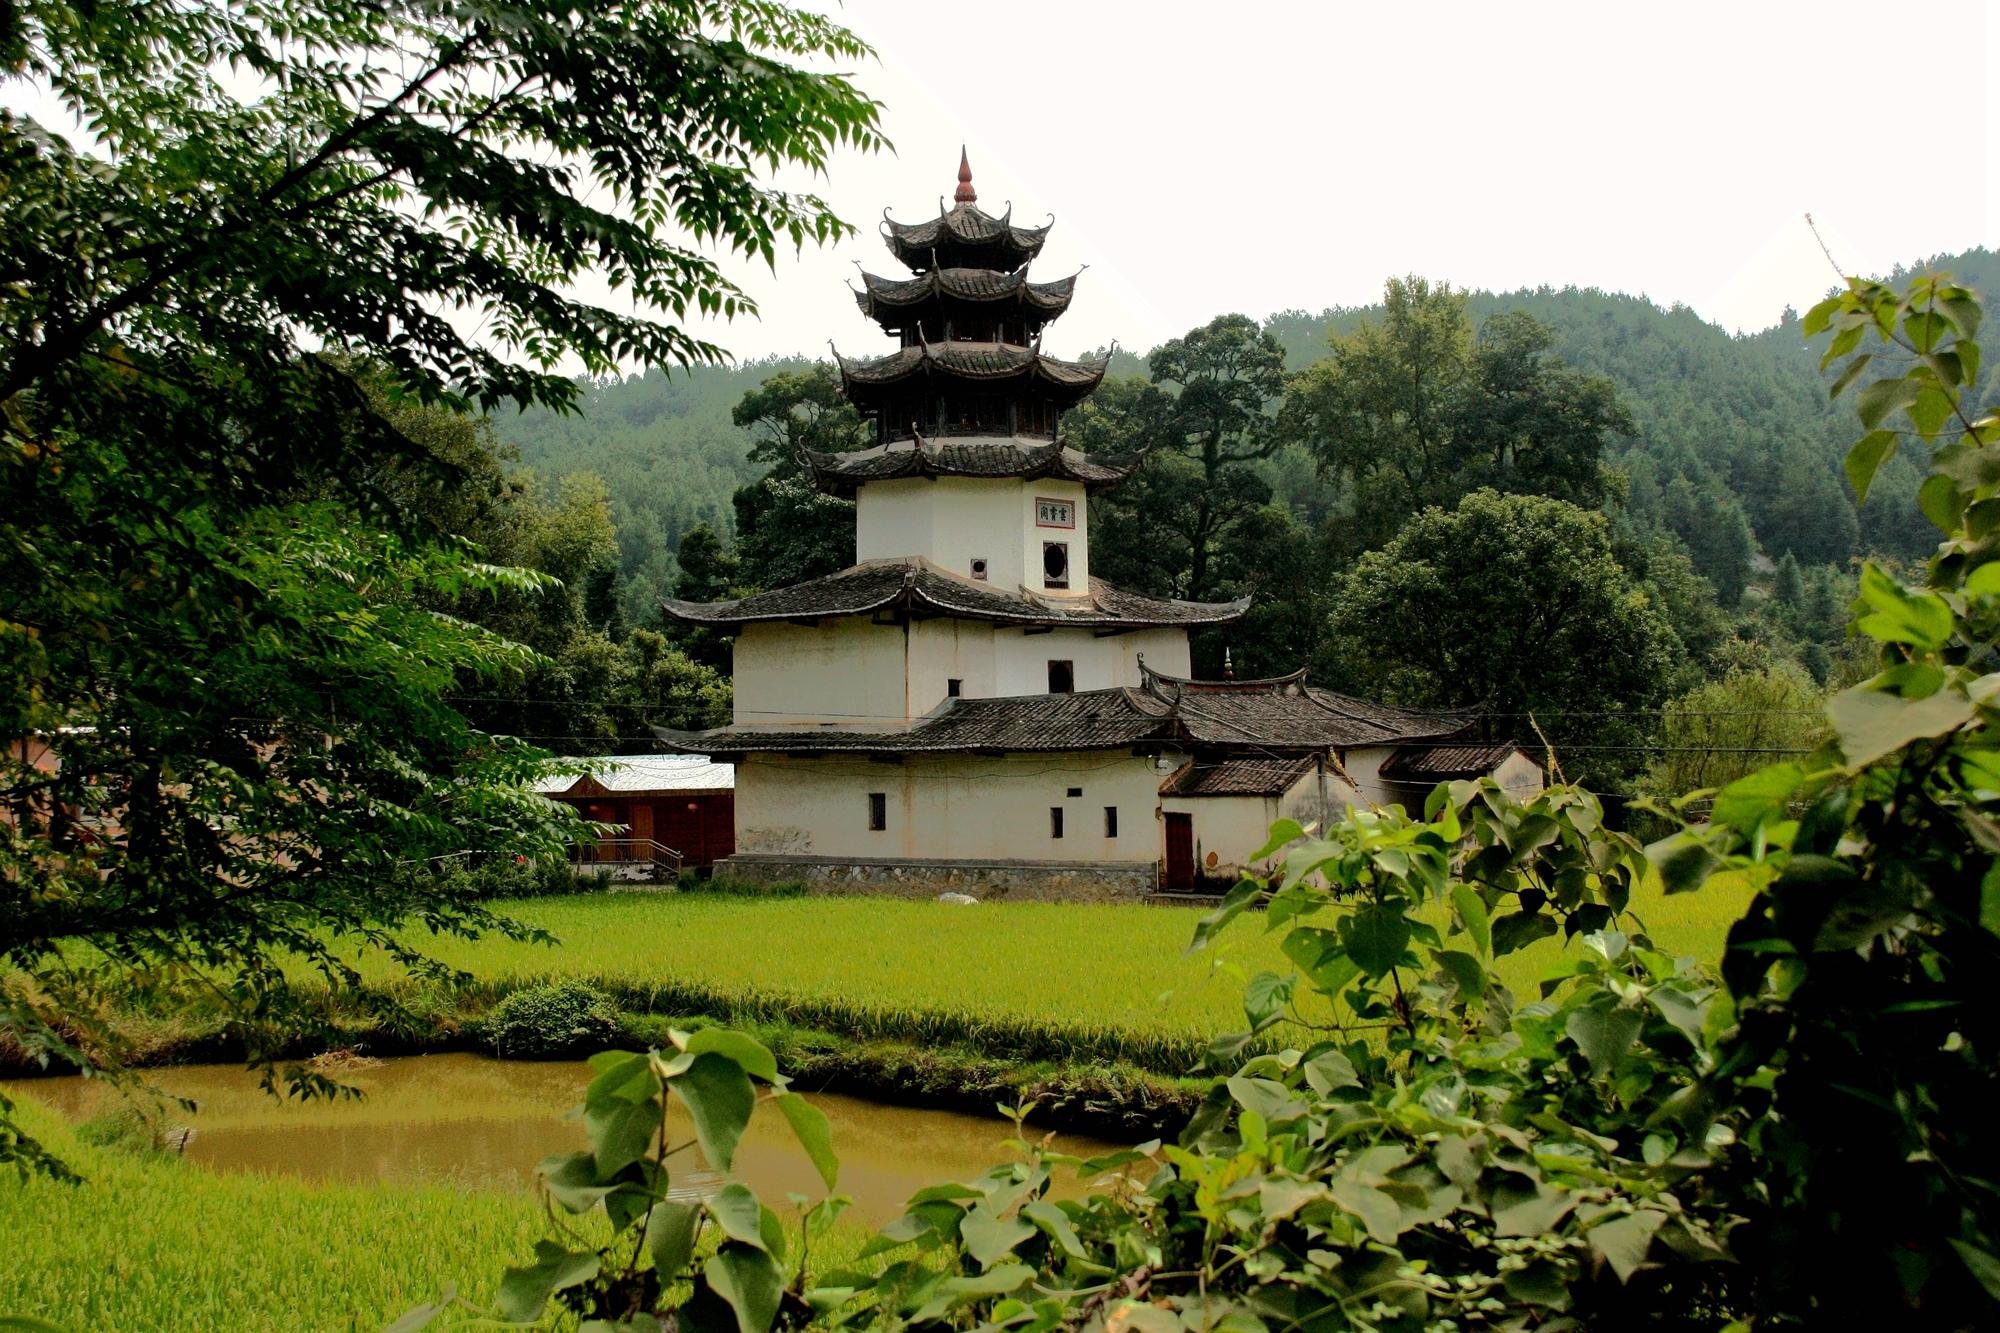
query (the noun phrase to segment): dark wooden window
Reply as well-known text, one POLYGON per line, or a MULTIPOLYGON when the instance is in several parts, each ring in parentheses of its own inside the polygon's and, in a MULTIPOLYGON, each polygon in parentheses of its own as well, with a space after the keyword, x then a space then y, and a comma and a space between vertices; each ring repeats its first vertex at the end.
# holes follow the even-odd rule
POLYGON ((1116 838, 1118 834, 1118 808, 1114 806, 1106 806, 1104 810, 1104 836, 1108 838, 1116 838))
POLYGON ((1052 694, 1065 694, 1075 692, 1073 661, 1065 659, 1049 659, 1047 663, 1048 677, 1048 692, 1052 694))
POLYGON ((1045 587, 1053 589, 1068 589, 1069 583, 1068 543, 1064 542, 1044 542, 1044 576, 1045 587))
POLYGON ((1062 807, 1050 807, 1051 839, 1061 839, 1064 835, 1064 811, 1062 807))
POLYGON ((1080 798, 1083 794, 1083 789, 1080 787, 1070 787, 1066 789, 1066 796, 1073 798, 1080 798))
POLYGON ((868 794, 868 826, 871 831, 881 831, 886 829, 886 793, 874 792, 868 794))
POLYGON ((947 696, 953 698, 961 697, 962 691, 962 678, 948 678, 946 683, 947 687, 947 696))

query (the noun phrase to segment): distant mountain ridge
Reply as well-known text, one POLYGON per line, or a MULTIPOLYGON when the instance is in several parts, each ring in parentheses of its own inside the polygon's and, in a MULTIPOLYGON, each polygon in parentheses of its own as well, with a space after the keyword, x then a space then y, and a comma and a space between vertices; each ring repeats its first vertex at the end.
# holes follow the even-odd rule
MULTIPOLYGON (((1682 305, 1665 309, 1643 298, 1588 289, 1543 287, 1504 293, 1474 292, 1467 303, 1475 325, 1501 310, 1523 310, 1555 329, 1558 354, 1577 368, 1606 376, 1617 384, 1638 429, 1613 450, 1613 462, 1629 475, 1631 520, 1677 530, 1702 563, 1705 532, 1739 509, 1764 553, 1775 559, 1790 551, 1804 564, 1841 563, 1868 550, 1913 557, 1928 549, 1929 531, 1914 506, 1919 467, 1906 457, 1886 466, 1867 505, 1856 513, 1840 467, 1854 433, 1851 405, 1829 403, 1815 348, 1804 343, 1793 311, 1762 333, 1733 336, 1682 305)), ((698 522, 729 531, 732 492, 760 472, 746 459, 751 440, 729 420, 734 404, 768 375, 811 364, 798 356, 668 373, 658 371, 589 385, 581 411, 567 416, 537 411, 495 422, 526 468, 545 478, 585 469, 602 475, 611 492, 628 607, 641 612, 671 585, 679 539, 698 522)), ((1348 332, 1377 307, 1280 312, 1265 321, 1296 370, 1326 353, 1328 335, 1348 332)), ((2000 255, 1980 249, 1911 265, 1948 271, 1987 295, 2000 295, 2000 255)), ((1981 337, 1987 354, 1976 402, 1992 401, 2000 368, 2000 319, 1981 337)), ((1145 374, 1144 358, 1119 351, 1111 374, 1145 374)))

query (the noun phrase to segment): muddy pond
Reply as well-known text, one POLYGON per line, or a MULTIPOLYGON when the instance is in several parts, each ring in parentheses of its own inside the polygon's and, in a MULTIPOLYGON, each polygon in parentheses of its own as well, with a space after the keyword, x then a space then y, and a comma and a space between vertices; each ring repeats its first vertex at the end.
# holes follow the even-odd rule
MULTIPOLYGON (((169 1105, 167 1123, 190 1126, 186 1157, 212 1170, 274 1173, 322 1181, 447 1182, 470 1188, 532 1188, 534 1166, 546 1155, 584 1147, 581 1125, 565 1117, 580 1101, 590 1076, 585 1064, 499 1061, 467 1053, 397 1058, 337 1075, 366 1094, 360 1099, 285 1101, 260 1091, 255 1075, 238 1066, 188 1066, 145 1071, 160 1091, 196 1102, 193 1114, 169 1105)), ((925 1185, 968 1178, 1010 1157, 1011 1124, 1001 1118, 897 1107, 801 1089, 829 1118, 841 1166, 840 1190, 855 1199, 855 1216, 875 1225, 894 1219, 909 1195, 925 1185)), ((788 1191, 819 1197, 824 1188, 779 1113, 760 1106, 737 1153, 734 1174, 766 1200, 780 1206, 788 1191)), ((74 1120, 115 1109, 124 1099, 100 1083, 74 1077, 15 1081, 6 1086, 42 1100, 74 1120)), ((700 1197, 719 1187, 723 1177, 697 1160, 674 1171, 674 1194, 700 1197)), ((1087 1158, 1124 1146, 1080 1136, 1055 1135, 1050 1147, 1087 1158)), ((670 1134, 693 1137, 684 1108, 671 1106, 670 1134)), ((1058 1194, 1079 1193, 1072 1171, 1058 1172, 1058 1194)))

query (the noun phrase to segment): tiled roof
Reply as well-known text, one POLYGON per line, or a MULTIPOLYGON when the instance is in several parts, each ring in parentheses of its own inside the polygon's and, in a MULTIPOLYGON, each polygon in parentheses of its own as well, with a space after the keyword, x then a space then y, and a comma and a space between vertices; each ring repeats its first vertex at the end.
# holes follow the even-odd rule
POLYGON ((1304 684, 1303 670, 1284 677, 1244 681, 1198 681, 1168 676, 1142 667, 1144 687, 1148 693, 1170 702, 1198 739, 1228 742, 1283 737, 1287 745, 1321 748, 1348 748, 1448 736, 1463 730, 1470 720, 1467 715, 1402 709, 1344 695, 1304 684))
POLYGON ((1171 625, 1223 624, 1240 618, 1248 610, 1249 598, 1225 603, 1200 603, 1151 598, 1120 590, 1092 578, 1087 596, 1054 598, 1003 589, 946 572, 920 557, 867 561, 823 578, 724 602, 702 603, 665 599, 661 606, 672 617, 695 625, 728 626, 763 621, 814 619, 863 614, 889 609, 1006 623, 1119 629, 1171 625))
POLYGON ((1032 349, 1009 343, 952 341, 904 347, 882 358, 854 360, 833 352, 847 391, 897 383, 919 374, 943 374, 954 379, 981 382, 1031 378, 1051 388, 1087 393, 1101 381, 1109 364, 1109 357, 1083 362, 1071 362, 1043 355, 1032 349))
POLYGON ((915 476, 926 477, 945 476, 1055 478, 1077 481, 1094 491, 1124 482, 1144 459, 1143 454, 1117 458, 1084 454, 1057 441, 1015 437, 984 436, 903 442, 844 453, 805 452, 803 458, 820 490, 850 497, 862 482, 915 476))
POLYGON ((1011 270, 1039 254, 1051 225, 1034 228, 1015 227, 1011 222, 1011 210, 997 218, 967 201, 925 222, 904 225, 884 216, 883 235, 891 251, 902 263, 916 271, 934 267, 933 251, 963 249, 990 255, 1000 269, 1011 270))
POLYGON ((1387 779, 1426 783, 1487 775, 1519 750, 1518 744, 1510 740, 1496 743, 1475 743, 1465 742, 1405 747, 1396 751, 1380 768, 1380 776, 1387 779))
POLYGON ((665 792, 727 791, 734 788, 734 766, 695 755, 652 754, 632 756, 601 756, 579 761, 588 767, 588 776, 562 776, 537 780, 532 789, 543 795, 563 795, 592 783, 603 791, 622 794, 665 792))
POLYGON ((1034 310, 1057 315, 1066 310, 1073 296, 1077 275, 1049 282, 1029 282, 1026 264, 1010 273, 974 268, 947 268, 931 270, 912 279, 898 280, 863 272, 864 290, 854 294, 863 312, 873 318, 883 309, 896 310, 917 306, 942 296, 972 303, 1018 302, 1034 310))
POLYGON ((1464 717, 1389 709, 1302 686, 1296 676, 1276 682, 1189 682, 1144 671, 1144 685, 1070 694, 948 700, 946 708, 899 731, 861 731, 835 727, 783 730, 737 727, 694 733, 654 728, 666 748, 687 753, 728 754, 754 751, 800 753, 862 752, 893 753, 1107 749, 1146 744, 1255 749, 1263 759, 1346 746, 1377 744, 1447 735, 1464 727, 1464 717))
POLYGON ((1308 755, 1288 760, 1260 758, 1231 758, 1216 762, 1194 761, 1184 765, 1161 782, 1160 793, 1164 796, 1196 797, 1227 796, 1281 796, 1314 769, 1315 757, 1308 755))

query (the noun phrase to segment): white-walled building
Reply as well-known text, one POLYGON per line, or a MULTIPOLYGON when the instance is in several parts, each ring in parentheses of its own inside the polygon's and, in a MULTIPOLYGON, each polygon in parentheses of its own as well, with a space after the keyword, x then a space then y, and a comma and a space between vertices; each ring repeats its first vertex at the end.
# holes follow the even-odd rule
POLYGON ((1191 681, 1189 631, 1239 620, 1250 604, 1164 600, 1115 589, 1090 574, 1089 495, 1126 480, 1144 459, 1087 456, 1062 442, 1060 416, 1097 386, 1106 362, 1063 362, 1039 352, 1041 329, 1067 307, 1076 281, 1030 282, 1026 272, 1048 229, 1024 229, 979 210, 963 160, 955 208, 924 224, 885 223, 889 247, 917 276, 901 281, 868 276, 858 301, 902 346, 875 361, 839 360, 846 394, 876 430, 872 448, 804 459, 818 487, 856 499, 856 564, 827 577, 722 603, 665 602, 670 616, 733 635, 733 725, 700 734, 658 730, 665 747, 736 764, 736 852, 719 870, 738 877, 805 880, 820 888, 922 893, 969 887, 982 896, 1116 898, 1178 890, 1239 870, 1280 814, 1311 822, 1352 803, 1418 802, 1439 779, 1495 773, 1513 787, 1538 788, 1541 774, 1519 749, 1458 741, 1471 719, 1381 706, 1307 686, 1301 674, 1261 681, 1191 681))

